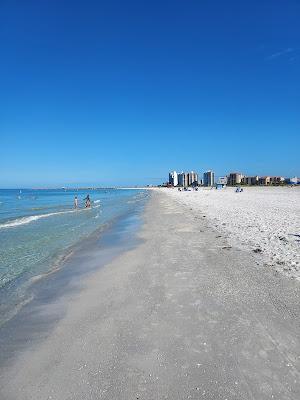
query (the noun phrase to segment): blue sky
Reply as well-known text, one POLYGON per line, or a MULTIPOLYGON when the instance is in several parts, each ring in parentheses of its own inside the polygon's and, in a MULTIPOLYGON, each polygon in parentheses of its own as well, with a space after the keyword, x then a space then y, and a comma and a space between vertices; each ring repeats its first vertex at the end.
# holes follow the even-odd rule
POLYGON ((300 175, 299 143, 300 119, 300 1, 254 0, 250 2, 234 1, 89 1, 31 1, 2 0, 0 6, 0 187, 75 185, 145 184, 161 182, 171 169, 204 171, 213 168, 218 176, 236 170, 249 174, 300 175))

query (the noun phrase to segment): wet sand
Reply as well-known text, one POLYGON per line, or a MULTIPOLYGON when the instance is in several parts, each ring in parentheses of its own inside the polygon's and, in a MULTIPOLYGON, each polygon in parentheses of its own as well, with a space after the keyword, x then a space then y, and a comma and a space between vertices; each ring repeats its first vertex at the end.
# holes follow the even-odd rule
MULTIPOLYGON (((81 287, 63 300, 64 313, 60 314, 61 302, 51 298, 39 307, 40 317, 53 321, 37 341, 40 325, 32 327, 32 336, 27 332, 28 343, 23 344, 12 358, 4 362, 0 372, 0 398, 5 400, 68 399, 224 399, 263 399, 294 400, 300 398, 300 312, 299 308, 300 290, 299 282, 287 278, 257 264, 257 255, 229 245, 222 233, 213 230, 208 219, 199 213, 190 212, 164 193, 154 192, 146 208, 143 227, 139 233, 140 243, 130 250, 117 256, 114 260, 83 278, 81 287)), ((87 262, 83 256, 81 262, 87 262)))

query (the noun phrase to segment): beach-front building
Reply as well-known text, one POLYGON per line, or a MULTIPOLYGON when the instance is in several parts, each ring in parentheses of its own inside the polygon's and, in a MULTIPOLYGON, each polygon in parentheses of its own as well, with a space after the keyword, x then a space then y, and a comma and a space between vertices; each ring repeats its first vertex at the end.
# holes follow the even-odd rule
POLYGON ((233 172, 229 174, 228 179, 228 185, 232 186, 239 185, 242 183, 243 174, 237 172, 233 172))
POLYGON ((225 177, 219 177, 218 180, 217 184, 224 186, 228 185, 227 184, 228 179, 227 176, 223 176, 225 177))
POLYGON ((226 176, 224 177, 219 177, 215 185, 216 187, 216 189, 221 189, 225 187, 226 187, 227 183, 227 178, 226 176))
POLYGON ((214 186, 215 180, 215 176, 213 171, 209 170, 209 171, 204 172, 203 177, 203 182, 204 186, 214 186))
POLYGON ((259 177, 257 176, 245 176, 243 179, 243 183, 246 185, 258 185, 259 179, 259 177))
POLYGON ((187 187, 188 185, 188 174, 182 171, 182 172, 178 174, 178 185, 182 187, 187 187))
POLYGON ((173 171, 169 173, 169 184, 174 187, 178 185, 178 175, 176 171, 173 171))
POLYGON ((273 176, 271 177, 270 178, 270 184, 275 185, 280 185, 284 183, 285 182, 285 178, 280 176, 273 176))
POLYGON ((198 186, 198 175, 196 172, 192 171, 188 172, 182 172, 177 174, 177 185, 183 187, 194 186, 198 186))
POLYGON ((259 185, 263 185, 266 186, 270 185, 271 181, 271 177, 269 176, 262 176, 264 177, 259 177, 259 185))
POLYGON ((198 184, 198 174, 193 171, 192 171, 188 173, 188 186, 197 186, 198 184))

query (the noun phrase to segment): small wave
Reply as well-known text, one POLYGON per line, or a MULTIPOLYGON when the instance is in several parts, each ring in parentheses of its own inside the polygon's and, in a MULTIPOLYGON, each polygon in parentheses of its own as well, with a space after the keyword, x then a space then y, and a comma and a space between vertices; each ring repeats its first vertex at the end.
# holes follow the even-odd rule
POLYGON ((52 213, 40 215, 25 217, 20 218, 6 223, 0 225, 0 229, 7 228, 11 228, 22 225, 28 224, 32 222, 40 219, 49 217, 55 215, 61 214, 64 212, 60 212, 56 213, 52 213))
POLYGON ((95 200, 94 203, 100 203, 100 200, 95 200))
MULTIPOLYGON (((70 213, 75 213, 84 211, 91 210, 91 208, 86 208, 82 209, 80 209, 74 210, 76 209, 71 210, 56 212, 50 213, 31 216, 19 218, 0 225, 0 229, 7 228, 11 228, 22 225, 31 223, 32 222, 40 219, 45 218, 52 216, 70 213)), ((100 206, 96 206, 93 208, 97 208, 101 206, 99 205, 100 206)))
POLYGON ((5 317, 1 318, 0 323, 0 327, 4 325, 5 323, 11 319, 25 306, 34 299, 34 295, 32 293, 30 296, 22 301, 18 304, 16 306, 12 311, 8 313, 5 317))
POLYGON ((50 206, 48 204, 48 206, 32 207, 31 206, 30 210, 37 211, 45 210, 56 209, 62 206, 58 205, 50 206))
POLYGON ((49 270, 45 272, 34 276, 30 278, 29 282, 34 284, 35 283, 48 276, 53 274, 61 269, 63 263, 64 263, 72 256, 73 252, 74 251, 69 251, 69 253, 62 255, 57 259, 53 267, 49 270))

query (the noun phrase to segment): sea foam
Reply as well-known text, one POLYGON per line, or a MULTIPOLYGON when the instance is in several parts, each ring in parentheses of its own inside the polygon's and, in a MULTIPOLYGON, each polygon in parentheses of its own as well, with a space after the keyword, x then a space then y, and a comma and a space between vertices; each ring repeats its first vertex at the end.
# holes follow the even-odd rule
POLYGON ((99 205, 92 208, 90 208, 76 209, 64 211, 50 213, 37 215, 29 216, 20 218, 1 224, 0 225, 0 229, 17 227, 18 226, 28 224, 34 221, 36 221, 43 218, 47 218, 52 216, 65 214, 70 213, 74 213, 91 210, 94 208, 98 208, 101 206, 99 205))

